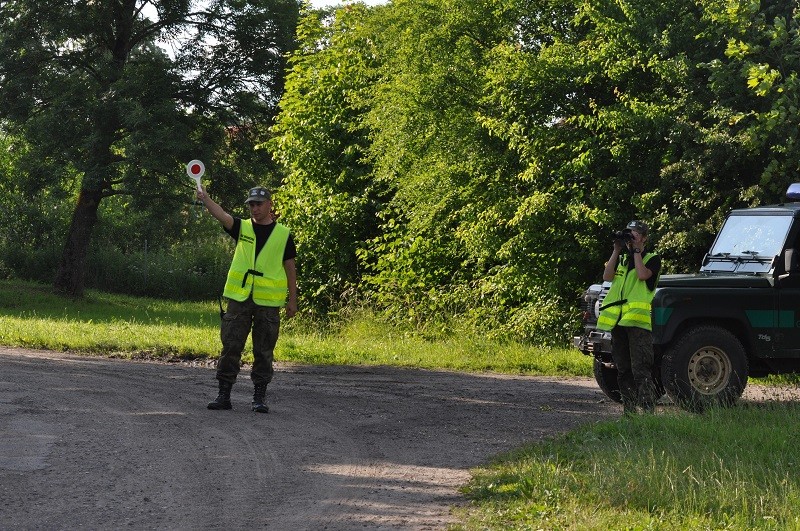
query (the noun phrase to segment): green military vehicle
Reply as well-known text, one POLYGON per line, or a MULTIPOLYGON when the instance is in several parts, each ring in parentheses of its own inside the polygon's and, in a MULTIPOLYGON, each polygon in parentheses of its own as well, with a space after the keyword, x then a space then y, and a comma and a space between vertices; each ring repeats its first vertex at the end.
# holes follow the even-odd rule
MULTIPOLYGON (((733 210, 729 213, 710 250, 704 258, 698 274, 661 275, 652 305, 653 340, 655 356, 654 379, 660 391, 665 391, 674 402, 689 410, 699 411, 709 405, 731 405, 742 395, 750 375, 755 377, 800 371, 800 202, 788 202, 781 204, 733 210)), ((606 282, 590 286, 583 296, 583 334, 574 338, 574 345, 585 354, 594 356, 594 375, 602 391, 615 401, 621 401, 614 362, 611 356, 611 334, 595 328, 599 309, 611 283, 606 282)), ((800 182, 790 186, 787 192, 788 201, 800 200, 800 182)))

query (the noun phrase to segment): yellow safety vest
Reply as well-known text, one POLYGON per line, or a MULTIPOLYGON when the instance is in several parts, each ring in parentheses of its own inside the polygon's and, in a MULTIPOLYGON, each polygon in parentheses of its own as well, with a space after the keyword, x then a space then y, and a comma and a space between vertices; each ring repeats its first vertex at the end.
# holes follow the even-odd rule
MULTIPOLYGON (((597 324, 598 329, 610 331, 617 325, 631 327, 636 327, 652 331, 651 304, 656 290, 649 290, 646 281, 639 280, 635 268, 628 268, 628 262, 627 258, 621 259, 616 269, 614 279, 608 293, 603 302, 597 324)), ((655 255, 649 252, 642 258, 645 265, 655 255)))
POLYGON ((256 243, 252 220, 242 220, 238 239, 224 289, 223 295, 230 299, 242 302, 252 295, 253 301, 260 306, 281 307, 286 304, 288 292, 288 283, 283 263, 284 252, 290 231, 286 226, 277 223, 257 257, 255 253, 256 243))

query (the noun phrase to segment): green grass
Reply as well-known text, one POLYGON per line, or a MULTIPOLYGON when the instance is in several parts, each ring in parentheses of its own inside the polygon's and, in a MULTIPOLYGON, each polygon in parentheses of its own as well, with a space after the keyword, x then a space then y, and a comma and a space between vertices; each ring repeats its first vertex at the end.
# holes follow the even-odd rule
MULTIPOLYGON (((49 285, 14 280, 0 282, 0 344, 4 345, 130 357, 151 356, 173 359, 214 358, 220 351, 218 301, 198 302, 177 302, 104 293, 88 290, 83 299, 73 300, 54 295, 49 285)), ((572 349, 546 349, 512 343, 501 344, 467 333, 431 340, 381 324, 368 314, 353 316, 333 330, 321 327, 300 317, 284 321, 276 352, 276 360, 312 364, 379 365, 471 371, 485 371, 556 376, 591 375, 591 359, 572 349)), ((246 349, 245 361, 252 360, 246 349)))
POLYGON ((464 490, 473 505, 462 511, 463 529, 662 530, 749 530, 754 529, 777 530, 800 529, 800 457, 796 451, 800 438, 800 405, 793 403, 771 403, 764 405, 742 405, 729 409, 714 410, 700 416, 674 410, 663 414, 625 418, 587 426, 554 440, 532 445, 501 457, 487 467, 475 471, 471 482, 464 490))
POLYGON ((143 355, 174 357, 201 357, 218 349, 218 338, 206 332, 218 326, 218 314, 211 303, 181 303, 89 291, 83 299, 62 298, 53 294, 50 286, 20 281, 1 281, 0 286, 0 344, 6 345, 101 354, 134 356, 143 355))
POLYGON ((367 315, 349 321, 335 333, 304 333, 294 329, 289 337, 282 339, 281 356, 291 360, 306 363, 382 365, 467 371, 482 371, 559 376, 584 375, 591 375, 591 360, 573 350, 536 348, 513 343, 500 344, 476 336, 462 335, 435 340, 429 340, 409 332, 405 333, 379 323, 367 315))

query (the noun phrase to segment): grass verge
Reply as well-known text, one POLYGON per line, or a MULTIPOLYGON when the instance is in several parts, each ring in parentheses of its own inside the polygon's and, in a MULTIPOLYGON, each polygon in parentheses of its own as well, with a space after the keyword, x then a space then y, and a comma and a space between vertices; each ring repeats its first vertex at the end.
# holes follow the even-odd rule
POLYGON ((800 529, 800 461, 795 450, 800 437, 800 405, 789 403, 743 404, 734 408, 713 410, 701 416, 673 410, 663 414, 618 419, 587 426, 555 439, 517 450, 474 472, 473 481, 463 490, 473 504, 461 513, 464 523, 456 529, 665 530, 747 530, 758 529, 773 530, 800 529))
MULTIPOLYGON (((173 359, 216 358, 220 350, 218 302, 178 302, 113 294, 87 290, 84 298, 76 300, 62 298, 53 294, 50 286, 17 280, 0 281, 0 344, 4 345, 130 357, 149 356, 173 359)), ((300 317, 284 321, 275 360, 312 364, 383 365, 422 368, 555 376, 592 375, 591 360, 573 349, 546 349, 512 343, 501 344, 468 333, 437 340, 430 340, 386 326, 366 314, 349 319, 334 331, 320 328, 300 317)), ((243 359, 251 362, 248 344, 243 359)))

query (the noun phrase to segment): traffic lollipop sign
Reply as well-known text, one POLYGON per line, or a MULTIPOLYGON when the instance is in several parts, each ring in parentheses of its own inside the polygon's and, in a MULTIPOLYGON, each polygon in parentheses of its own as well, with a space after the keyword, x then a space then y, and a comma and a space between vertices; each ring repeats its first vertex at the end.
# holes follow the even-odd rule
POLYGON ((197 189, 201 191, 201 178, 205 171, 205 167, 202 161, 196 159, 191 161, 187 164, 186 169, 187 175, 195 181, 197 185, 197 189))

